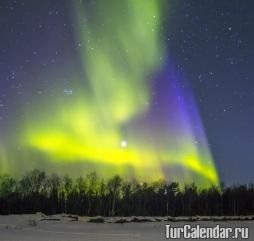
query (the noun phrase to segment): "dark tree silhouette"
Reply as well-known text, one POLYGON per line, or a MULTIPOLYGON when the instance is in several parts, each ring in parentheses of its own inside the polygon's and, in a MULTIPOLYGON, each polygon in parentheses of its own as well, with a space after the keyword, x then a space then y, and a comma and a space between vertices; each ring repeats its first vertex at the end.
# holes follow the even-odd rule
POLYGON ((207 189, 198 189, 195 184, 180 186, 177 182, 168 183, 164 180, 160 180, 152 183, 140 182, 136 180, 129 181, 125 181, 119 176, 115 176, 106 181, 98 177, 95 172, 89 174, 84 177, 74 179, 67 176, 61 177, 55 174, 49 175, 42 171, 38 170, 33 170, 24 175, 21 179, 16 179, 8 175, 4 175, 0 176, 0 214, 13 214, 41 212, 49 214, 65 213, 92 216, 98 215, 109 216, 130 216, 134 215, 153 216, 186 216, 201 215, 205 216, 232 215, 254 215, 254 185, 235 185, 227 188, 223 183, 218 187, 213 186, 207 189))
POLYGON ((120 176, 116 175, 109 180, 107 184, 109 194, 110 206, 109 212, 109 216, 114 216, 115 214, 115 210, 116 202, 120 197, 121 188, 122 182, 122 178, 121 180, 120 176))

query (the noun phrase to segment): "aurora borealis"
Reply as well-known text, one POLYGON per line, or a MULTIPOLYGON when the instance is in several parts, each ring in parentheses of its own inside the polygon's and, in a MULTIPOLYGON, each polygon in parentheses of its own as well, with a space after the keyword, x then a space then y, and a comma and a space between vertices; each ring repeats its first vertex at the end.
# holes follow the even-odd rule
MULTIPOLYGON (((201 116, 198 103, 190 81, 183 72, 179 73, 177 64, 172 54, 170 42, 164 36, 173 31, 174 22, 170 22, 170 11, 165 10, 176 7, 175 3, 161 0, 109 0, 85 1, 65 2, 68 14, 69 30, 67 35, 60 27, 57 21, 53 31, 57 40, 50 38, 44 43, 40 39, 40 45, 45 46, 51 50, 56 42, 67 53, 57 66, 47 67, 45 71, 35 67, 38 63, 34 60, 33 67, 29 71, 32 81, 22 84, 22 90, 25 94, 19 98, 18 116, 13 111, 12 118, 0 138, 0 161, 1 173, 7 172, 18 174, 33 168, 41 168, 53 172, 78 176, 93 171, 106 178, 118 174, 128 179, 135 178, 139 180, 153 181, 164 178, 182 183, 194 182, 201 186, 217 185, 219 181, 216 167, 201 116)), ((55 59, 51 59, 51 65, 55 64, 55 59)), ((41 55, 40 61, 46 58, 41 55)), ((37 51, 33 51, 33 55, 37 55, 37 51)))
POLYGON ((168 56, 163 54, 166 47, 159 37, 162 14, 162 1, 152 0, 148 2, 132 0, 120 1, 98 1, 93 7, 93 3, 74 3, 74 15, 76 19, 75 36, 82 47, 79 52, 80 64, 85 74, 85 79, 75 80, 76 90, 66 90, 65 94, 70 97, 67 101, 60 97, 57 103, 46 102, 46 107, 38 114, 39 103, 34 104, 35 108, 27 112, 28 120, 19 141, 24 149, 29 148, 45 157, 50 162, 63 162, 70 163, 74 162, 91 163, 94 170, 107 177, 117 174, 142 180, 155 180, 170 175, 170 179, 191 182, 194 174, 203 184, 207 183, 218 184, 218 179, 211 155, 206 142, 197 108, 188 89, 185 94, 180 89, 177 78, 174 74, 173 70, 169 71, 170 66, 165 60, 168 56), (162 97, 153 95, 154 81, 166 86, 162 97), (158 112, 152 107, 155 102, 161 105, 162 111, 158 112), (183 169, 174 173, 171 171, 178 168, 183 169), (100 165, 106 169, 101 170, 100 165))

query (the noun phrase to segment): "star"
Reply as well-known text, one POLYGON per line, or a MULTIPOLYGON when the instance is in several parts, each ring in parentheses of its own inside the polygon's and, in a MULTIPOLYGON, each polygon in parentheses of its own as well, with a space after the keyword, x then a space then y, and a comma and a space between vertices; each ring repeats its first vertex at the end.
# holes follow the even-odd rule
POLYGON ((120 144, 120 145, 122 148, 126 148, 128 144, 126 140, 122 140, 120 144))
POLYGON ((68 96, 73 94, 73 90, 71 89, 65 89, 64 92, 64 94, 68 96))

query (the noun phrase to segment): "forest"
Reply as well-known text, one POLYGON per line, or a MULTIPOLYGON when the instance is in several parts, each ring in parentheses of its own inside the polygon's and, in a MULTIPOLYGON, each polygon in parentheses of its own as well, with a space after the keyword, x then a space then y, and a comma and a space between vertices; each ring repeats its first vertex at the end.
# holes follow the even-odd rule
POLYGON ((84 216, 160 216, 191 216, 198 215, 202 216, 241 215, 254 215, 254 185, 240 185, 213 187, 206 189, 200 189, 194 184, 185 185, 183 188, 176 182, 168 183, 163 180, 151 183, 139 182, 135 180, 129 181, 125 181, 119 176, 114 176, 107 180, 98 177, 95 172, 88 174, 84 177, 74 179, 67 176, 59 176, 55 174, 47 175, 44 171, 38 170, 33 170, 18 179, 8 175, 0 175, 0 214, 4 215, 11 214, 27 214, 39 212, 49 215, 63 213, 74 214, 84 216))

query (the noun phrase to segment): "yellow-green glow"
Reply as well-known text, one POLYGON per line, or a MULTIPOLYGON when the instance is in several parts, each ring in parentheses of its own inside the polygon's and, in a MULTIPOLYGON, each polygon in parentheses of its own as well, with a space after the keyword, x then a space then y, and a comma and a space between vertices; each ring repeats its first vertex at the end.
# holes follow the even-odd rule
MULTIPOLYGON (((154 141, 152 131, 149 135, 149 129, 143 131, 147 136, 138 135, 132 127, 133 122, 137 121, 150 111, 152 98, 151 89, 152 76, 163 67, 165 47, 161 37, 162 21, 162 0, 99 0, 96 5, 75 1, 74 8, 74 13, 76 20, 76 38, 79 43, 82 70, 85 74, 84 79, 73 79, 77 91, 71 96, 57 96, 55 103, 45 101, 47 106, 42 105, 39 114, 37 108, 29 112, 29 116, 24 133, 21 139, 22 147, 35 150, 52 162, 79 163, 93 163, 97 167, 95 171, 106 177, 116 174, 152 181, 166 176, 164 169, 179 167, 185 171, 181 174, 175 173, 168 178, 189 182, 188 173, 195 173, 201 181, 201 185, 218 184, 218 178, 209 149, 205 143, 200 146, 195 144, 195 134, 184 107, 181 107, 184 115, 179 112, 180 125, 179 136, 171 134, 170 127, 163 132, 164 141, 157 142, 158 134, 154 141), (100 165, 107 165, 111 168, 101 170, 100 165)), ((178 115, 177 112, 171 115, 178 115)), ((85 174, 86 170, 81 170, 85 174)))
POLYGON ((148 77, 159 67, 163 57, 162 49, 163 45, 160 39, 161 0, 153 0, 145 1, 129 0, 119 1, 111 0, 107 2, 101 0, 97 2, 96 7, 76 3, 75 5, 77 20, 77 38, 82 42, 81 47, 80 55, 87 78, 83 81, 89 81, 94 100, 93 104, 98 107, 103 118, 110 122, 123 123, 127 121, 131 118, 144 111, 148 108, 147 104, 150 99, 148 77))

